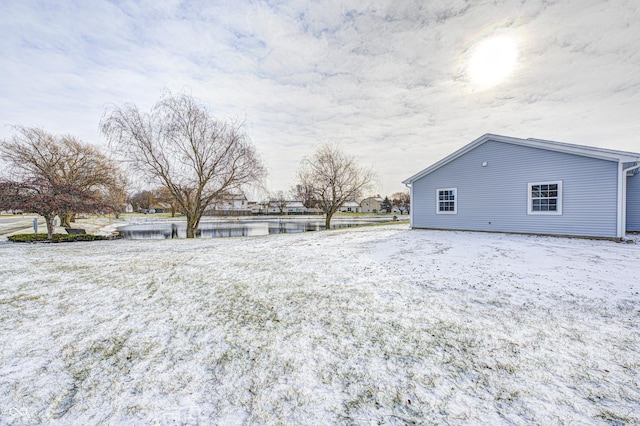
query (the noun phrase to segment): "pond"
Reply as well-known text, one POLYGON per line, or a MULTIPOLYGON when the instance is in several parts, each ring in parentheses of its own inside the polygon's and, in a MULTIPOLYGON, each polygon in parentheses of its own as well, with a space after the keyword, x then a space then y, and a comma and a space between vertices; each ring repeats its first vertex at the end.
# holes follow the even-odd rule
MULTIPOLYGON (((233 219, 203 220, 196 233, 196 237, 203 238, 233 237, 246 236, 256 236, 274 234, 306 232, 324 230, 325 226, 324 216, 316 218, 267 218, 251 219, 247 218, 233 219)), ((127 239, 157 239, 186 238, 186 221, 153 221, 122 226, 117 229, 121 237, 127 239)), ((370 225, 389 221, 393 218, 386 217, 347 218, 338 217, 331 220, 331 228, 335 229, 370 225)))

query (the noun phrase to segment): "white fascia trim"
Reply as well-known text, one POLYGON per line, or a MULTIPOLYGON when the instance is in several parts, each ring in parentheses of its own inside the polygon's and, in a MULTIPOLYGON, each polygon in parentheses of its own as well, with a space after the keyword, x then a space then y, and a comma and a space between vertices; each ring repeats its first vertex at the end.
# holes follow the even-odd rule
POLYGON ((487 136, 494 136, 489 134, 486 134, 475 140, 449 155, 425 169, 402 182, 405 184, 410 184, 416 180, 428 174, 446 164, 452 161, 475 148, 476 147, 490 139, 491 138, 487 136))
POLYGON ((610 161, 623 162, 635 162, 640 161, 640 154, 628 152, 618 151, 552 141, 548 141, 540 139, 524 139, 493 134, 487 133, 446 157, 402 182, 408 184, 417 180, 461 156, 487 141, 493 141, 507 143, 524 146, 577 155, 610 161))
POLYGON ((600 149, 592 149, 588 147, 574 146, 559 145, 547 143, 540 143, 536 141, 531 141, 531 143, 526 144, 522 144, 515 142, 510 143, 551 151, 576 155, 602 160, 620 162, 618 161, 626 162, 630 162, 634 161, 639 157, 635 156, 622 155, 605 152, 600 149))
POLYGON ((618 191, 618 221, 617 238, 624 238, 626 235, 626 222, 627 192, 626 188, 627 180, 627 172, 637 169, 640 169, 640 161, 636 161, 636 165, 623 169, 623 162, 619 162, 618 191))
POLYGON ((529 138, 525 140, 535 143, 541 143, 544 148, 546 149, 576 154, 596 158, 612 160, 620 160, 624 162, 635 162, 640 157, 640 153, 616 150, 605 148, 596 147, 553 141, 533 138, 529 138))
POLYGON ((407 185, 410 189, 410 207, 409 205, 410 211, 410 227, 413 228, 414 226, 414 192, 413 185, 407 185))
POLYGON ((413 216, 414 212, 413 205, 413 185, 405 183, 405 185, 410 191, 410 201, 409 208, 410 224, 410 228, 413 228, 413 216))

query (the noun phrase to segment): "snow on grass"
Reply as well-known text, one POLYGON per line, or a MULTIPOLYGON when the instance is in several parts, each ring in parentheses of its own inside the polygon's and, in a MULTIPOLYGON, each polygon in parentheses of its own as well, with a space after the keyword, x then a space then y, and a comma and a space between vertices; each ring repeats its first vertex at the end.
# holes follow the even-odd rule
POLYGON ((33 227, 33 219, 39 216, 27 215, 10 215, 0 214, 0 232, 2 232, 12 228, 16 228, 21 227, 27 229, 33 227))
POLYGON ((613 242, 495 234, 408 230, 404 224, 337 231, 226 239, 139 241, 113 241, 51 245, 0 244, 0 423, 19 424, 143 424, 463 424, 640 424, 640 245, 613 242))

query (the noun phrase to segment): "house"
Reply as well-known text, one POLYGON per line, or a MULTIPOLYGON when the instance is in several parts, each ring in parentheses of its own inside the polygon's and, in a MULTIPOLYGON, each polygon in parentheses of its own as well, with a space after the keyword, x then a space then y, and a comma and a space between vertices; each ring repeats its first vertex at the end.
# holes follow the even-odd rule
POLYGON ((224 198, 221 205, 221 210, 224 210, 236 212, 248 212, 248 201, 246 195, 241 192, 237 193, 233 193, 226 196, 224 198))
POLYGON ((620 239, 629 231, 640 231, 640 153, 627 152, 535 139, 524 139, 490 134, 486 134, 404 181, 410 188, 412 207, 410 214, 412 228, 484 231, 593 237, 620 239))
POLYGON ((360 203, 361 207, 361 211, 365 213, 378 213, 380 210, 380 205, 383 200, 379 197, 370 197, 363 199, 360 203))
POLYGON ((287 201, 286 204, 285 208, 285 212, 288 214, 304 214, 305 212, 305 207, 302 201, 287 201))
POLYGON ((245 194, 240 191, 231 191, 224 194, 211 205, 205 212, 206 215, 245 215, 250 213, 249 202, 245 194))
POLYGON ((263 206, 259 203, 255 201, 248 201, 247 205, 248 211, 249 209, 250 214, 260 214, 262 210, 263 206))
POLYGON ((348 202, 346 202, 340 207, 339 211, 342 212, 355 213, 359 213, 361 210, 361 206, 358 202, 352 201, 348 202))
POLYGON ((300 215, 308 213, 308 209, 304 205, 302 201, 271 200, 272 201, 265 201, 260 203, 250 202, 251 207, 250 208, 252 214, 287 215, 300 215))
POLYGON ((151 204, 149 209, 142 209, 141 212, 146 213, 161 213, 170 212, 171 210, 171 206, 169 203, 163 202, 158 202, 151 204))

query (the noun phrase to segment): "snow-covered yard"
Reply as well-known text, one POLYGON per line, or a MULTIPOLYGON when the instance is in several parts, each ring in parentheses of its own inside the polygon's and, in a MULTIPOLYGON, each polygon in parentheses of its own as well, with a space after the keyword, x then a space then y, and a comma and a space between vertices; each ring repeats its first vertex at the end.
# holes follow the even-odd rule
POLYGON ((230 239, 98 242, 49 245, 0 244, 0 424, 97 424, 197 424, 640 424, 640 244, 527 236, 408 230, 406 224, 324 232, 230 239))

